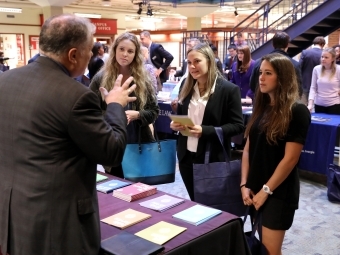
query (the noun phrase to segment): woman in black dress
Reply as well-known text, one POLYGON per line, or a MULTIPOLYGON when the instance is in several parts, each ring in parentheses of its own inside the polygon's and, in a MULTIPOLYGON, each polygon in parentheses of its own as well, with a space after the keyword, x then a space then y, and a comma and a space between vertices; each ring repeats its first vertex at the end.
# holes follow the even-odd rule
POLYGON ((311 120, 310 113, 305 105, 296 103, 299 98, 297 80, 293 65, 289 59, 282 55, 273 53, 263 57, 260 68, 259 85, 256 92, 256 99, 251 120, 248 123, 245 134, 247 141, 243 153, 241 187, 243 200, 246 205, 252 206, 258 211, 262 212, 262 241, 270 255, 280 255, 285 232, 292 226, 295 211, 298 207, 299 195, 299 178, 296 165, 299 159, 311 120))

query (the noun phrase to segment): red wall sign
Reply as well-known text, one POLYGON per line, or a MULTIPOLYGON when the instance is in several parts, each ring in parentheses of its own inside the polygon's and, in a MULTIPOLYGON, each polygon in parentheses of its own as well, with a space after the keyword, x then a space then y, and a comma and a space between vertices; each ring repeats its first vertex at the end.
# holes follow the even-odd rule
POLYGON ((95 35, 113 35, 117 34, 117 20, 115 19, 98 19, 90 18, 90 20, 96 27, 96 31, 95 35))

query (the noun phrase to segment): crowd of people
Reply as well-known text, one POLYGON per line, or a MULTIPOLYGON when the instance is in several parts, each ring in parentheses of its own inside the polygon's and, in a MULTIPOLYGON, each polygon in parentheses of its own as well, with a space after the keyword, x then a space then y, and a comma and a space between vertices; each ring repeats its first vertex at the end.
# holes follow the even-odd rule
MULTIPOLYGON (((0 167, 0 254, 98 254, 100 247, 99 217, 96 190, 96 164, 104 165, 107 173, 124 178, 124 170, 121 165, 126 144, 141 142, 146 143, 155 141, 150 127, 158 118, 159 108, 156 95, 167 78, 167 70, 174 57, 160 44, 152 42, 150 33, 144 30, 139 36, 126 32, 118 36, 109 48, 99 42, 93 43, 94 26, 87 19, 68 14, 47 18, 41 29, 39 41, 40 53, 33 57, 26 66, 5 72, 0 75, 0 153, 2 160, 0 167), (89 72, 89 88, 82 85, 85 72, 89 72), (70 39, 71 30, 74 36, 70 39)), ((193 166, 204 162, 206 147, 210 144, 211 162, 225 162, 223 149, 215 132, 215 127, 221 127, 224 135, 224 147, 230 157, 231 151, 231 137, 244 133, 246 140, 242 158, 242 175, 240 187, 244 204, 252 207, 251 213, 261 212, 263 217, 262 240, 269 254, 280 254, 285 233, 292 225, 299 198, 299 178, 296 166, 306 138, 311 119, 310 112, 340 114, 340 88, 339 45, 325 49, 325 38, 317 37, 313 42, 314 47, 303 51, 299 62, 289 57, 287 53, 290 36, 283 32, 277 32, 272 39, 274 51, 254 61, 247 43, 240 33, 235 43, 228 46, 228 53, 223 62, 219 59, 216 46, 201 42, 197 39, 190 39, 182 68, 173 74, 180 77, 178 98, 172 102, 175 114, 188 116, 194 124, 189 126, 171 121, 170 128, 175 131, 189 130, 189 136, 178 134, 177 155, 180 173, 191 200, 195 201, 193 174, 193 166), (242 112, 241 98, 253 99, 253 113, 245 128, 242 112)))

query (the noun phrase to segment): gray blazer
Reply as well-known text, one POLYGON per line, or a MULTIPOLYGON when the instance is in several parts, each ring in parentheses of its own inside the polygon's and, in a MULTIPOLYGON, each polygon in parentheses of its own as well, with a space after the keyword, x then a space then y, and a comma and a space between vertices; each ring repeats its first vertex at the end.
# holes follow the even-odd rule
POLYGON ((28 255, 60 255, 73 254, 96 255, 100 248, 100 237, 99 214, 96 190, 96 164, 116 165, 121 162, 126 144, 126 127, 127 123, 123 107, 119 104, 113 103, 108 105, 105 122, 99 105, 98 98, 92 91, 70 77, 65 69, 47 57, 39 57, 37 60, 26 66, 5 72, 0 77, 0 160, 0 245, 2 254, 28 255))

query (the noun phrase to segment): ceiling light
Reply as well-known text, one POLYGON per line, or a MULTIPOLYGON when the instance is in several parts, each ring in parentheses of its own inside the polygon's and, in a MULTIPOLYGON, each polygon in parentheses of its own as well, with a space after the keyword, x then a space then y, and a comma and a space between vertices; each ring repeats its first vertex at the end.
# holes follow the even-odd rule
POLYGON ((137 12, 138 15, 141 15, 142 11, 142 3, 139 3, 139 8, 137 12))
POLYGON ((152 10, 150 5, 148 5, 147 11, 146 15, 147 13, 147 16, 152 16, 153 15, 152 10))
POLYGON ((234 13, 235 17, 238 17, 239 15, 237 11, 237 9, 236 7, 234 13))
POLYGON ((111 6, 111 0, 102 0, 102 6, 111 6))
POLYGON ((22 9, 20 8, 12 8, 0 7, 0 12, 15 13, 22 13, 22 9))
POLYGON ((75 13, 73 14, 80 17, 91 18, 101 18, 101 14, 97 14, 83 13, 75 13))

